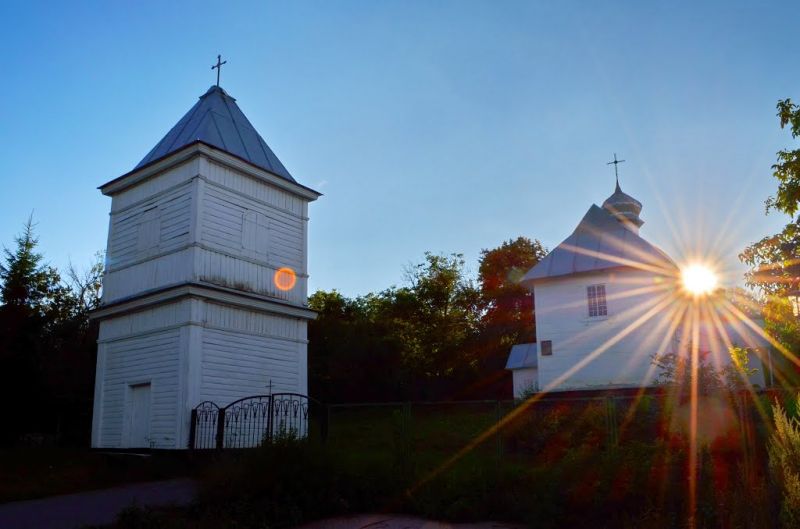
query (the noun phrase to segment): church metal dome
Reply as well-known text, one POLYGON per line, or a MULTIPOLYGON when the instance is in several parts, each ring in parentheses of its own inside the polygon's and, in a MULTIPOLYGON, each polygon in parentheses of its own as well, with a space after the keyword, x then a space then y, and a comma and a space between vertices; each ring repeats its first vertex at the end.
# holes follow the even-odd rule
POLYGON ((613 214, 616 218, 624 223, 631 223, 637 230, 644 222, 639 216, 642 209, 642 203, 622 191, 617 180, 615 192, 604 201, 602 208, 613 214))

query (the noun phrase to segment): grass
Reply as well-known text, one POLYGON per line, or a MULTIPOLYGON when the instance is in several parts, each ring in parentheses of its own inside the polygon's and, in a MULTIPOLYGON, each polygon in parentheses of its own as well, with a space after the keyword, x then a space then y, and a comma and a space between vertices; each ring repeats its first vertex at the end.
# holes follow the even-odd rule
MULTIPOLYGON (((428 453, 413 454, 403 467, 396 456, 345 457, 332 447, 285 441, 256 450, 226 454, 204 475, 197 504, 190 509, 163 513, 149 511, 129 513, 115 526, 119 529, 147 529, 151 527, 245 529, 289 527, 323 517, 362 512, 402 512, 440 520, 459 522, 485 520, 522 523, 530 527, 567 529, 589 527, 665 529, 684 526, 688 509, 683 472, 686 454, 662 444, 632 444, 624 450, 601 451, 583 443, 553 463, 520 456, 504 457, 478 452, 467 455, 445 471, 417 488, 435 458, 428 453)), ((732 487, 721 495, 714 491, 715 483, 709 478, 700 493, 704 499, 698 514, 698 528, 725 527, 771 527, 773 521, 753 501, 759 500, 753 489, 732 487)))
MULTIPOLYGON (((283 440, 256 450, 222 452, 198 474, 202 491, 192 508, 157 511, 130 509, 116 523, 117 529, 281 528, 328 516, 364 512, 402 512, 441 520, 460 521, 490 520, 522 523, 531 527, 567 529, 580 527, 661 529, 686 527, 692 505, 688 493, 688 447, 685 439, 667 429, 654 400, 644 400, 634 409, 621 408, 611 421, 605 400, 580 403, 548 403, 523 413, 495 435, 447 467, 442 464, 497 421, 498 409, 496 403, 337 407, 331 408, 328 441, 321 444, 314 429, 308 441, 283 440)), ((737 444, 729 440, 703 447, 698 466, 698 486, 694 528, 776 527, 775 493, 766 478, 766 469, 752 464, 737 444)), ((100 471, 99 477, 69 478, 84 483, 98 483, 110 462, 94 461, 89 466, 100 471)), ((142 475, 166 471, 153 464, 150 469, 131 469, 122 471, 142 475)), ((499 408, 501 416, 509 410, 508 403, 499 408)), ((71 473, 62 468, 62 477, 71 473)))
MULTIPOLYGON (((688 494, 688 449, 684 438, 667 434, 654 418, 652 401, 632 411, 633 424, 611 425, 603 400, 576 405, 543 405, 511 422, 499 437, 491 436, 486 442, 445 468, 442 464, 498 419, 495 403, 332 408, 328 442, 282 440, 273 445, 242 452, 227 452, 202 476, 200 497, 193 509, 161 515, 157 512, 128 513, 128 518, 117 525, 119 529, 177 528, 281 528, 328 516, 364 512, 402 512, 440 520, 516 522, 539 528, 626 528, 661 529, 686 527, 692 503, 688 494), (619 435, 608 435, 608 428, 617 428, 619 435)), ((763 471, 742 473, 742 454, 729 444, 703 447, 698 470, 698 488, 693 527, 700 528, 775 527, 774 501, 763 471)))

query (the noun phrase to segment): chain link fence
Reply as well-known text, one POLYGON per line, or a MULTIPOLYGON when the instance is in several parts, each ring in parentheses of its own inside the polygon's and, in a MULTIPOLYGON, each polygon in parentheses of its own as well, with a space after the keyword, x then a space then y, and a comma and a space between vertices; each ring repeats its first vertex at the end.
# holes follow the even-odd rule
POLYGON ((680 443, 692 435, 692 414, 697 413, 694 434, 701 446, 714 446, 749 455, 763 455, 771 430, 771 404, 777 401, 793 410, 797 392, 772 390, 755 393, 699 397, 695 410, 690 399, 674 397, 665 392, 654 391, 596 396, 586 395, 535 395, 527 400, 428 402, 403 402, 339 404, 328 405, 328 433, 326 442, 342 453, 375 458, 415 456, 447 457, 466 448, 477 454, 504 457, 558 459, 572 450, 621 448, 630 443, 680 443))

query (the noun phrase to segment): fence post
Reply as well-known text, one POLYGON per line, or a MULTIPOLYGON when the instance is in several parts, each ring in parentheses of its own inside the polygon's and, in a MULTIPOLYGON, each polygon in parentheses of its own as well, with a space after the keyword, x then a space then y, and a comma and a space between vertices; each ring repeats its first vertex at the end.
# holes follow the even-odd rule
POLYGON ((408 401, 404 404, 403 417, 404 432, 410 444, 411 434, 411 403, 412 402, 408 401))
POLYGON ((224 441, 225 419, 225 408, 220 408, 218 411, 217 426, 217 430, 215 439, 216 449, 220 450, 224 448, 224 441))
POLYGON ((274 417, 274 394, 269 394, 268 414, 269 414, 267 426, 267 440, 271 443, 273 439, 274 417))
POLYGON ((329 428, 330 420, 330 406, 327 404, 323 404, 323 415, 321 427, 321 436, 322 444, 326 444, 328 439, 329 428))
POLYGON ((500 400, 496 400, 495 405, 495 427, 496 431, 495 435, 496 443, 496 450, 498 459, 501 459, 503 454, 503 447, 500 424, 501 420, 501 404, 500 400))
POLYGON ((195 448, 196 425, 197 423, 197 410, 192 408, 190 416, 191 418, 189 436, 189 449, 194 450, 195 448))
POLYGON ((618 437, 617 425, 616 406, 614 401, 614 397, 605 397, 606 412, 607 435, 609 446, 616 446, 619 440, 618 437))

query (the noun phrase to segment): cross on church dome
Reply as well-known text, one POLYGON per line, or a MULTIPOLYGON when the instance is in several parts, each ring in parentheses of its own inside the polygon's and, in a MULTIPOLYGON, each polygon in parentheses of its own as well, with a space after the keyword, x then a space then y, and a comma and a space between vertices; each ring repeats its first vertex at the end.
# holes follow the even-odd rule
POLYGON ((619 184, 618 171, 618 164, 626 161, 624 160, 618 160, 615 152, 613 161, 607 163, 607 165, 614 165, 616 183, 614 193, 604 201, 602 207, 613 214, 619 220, 637 230, 644 222, 639 216, 642 209, 642 204, 638 200, 623 192, 619 184))
POLYGON ((221 61, 221 55, 218 55, 217 63, 216 64, 211 66, 212 70, 216 69, 217 71, 217 75, 216 86, 219 87, 220 81, 220 77, 221 69, 222 65, 226 64, 228 60, 224 61, 221 61))

